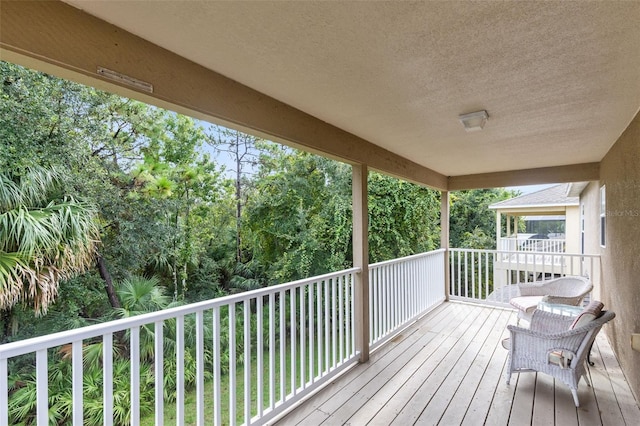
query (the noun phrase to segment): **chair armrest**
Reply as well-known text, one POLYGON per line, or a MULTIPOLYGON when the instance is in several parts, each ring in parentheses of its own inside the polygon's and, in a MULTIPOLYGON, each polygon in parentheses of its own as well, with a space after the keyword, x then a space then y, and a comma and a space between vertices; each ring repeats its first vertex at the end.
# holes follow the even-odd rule
POLYGON ((547 299, 545 300, 549 303, 558 304, 563 304, 567 305, 578 306, 585 296, 567 297, 566 297, 547 295, 547 299))
POLYGON ((520 291, 520 296, 544 296, 548 294, 548 289, 544 284, 524 283, 518 283, 518 287, 520 291))

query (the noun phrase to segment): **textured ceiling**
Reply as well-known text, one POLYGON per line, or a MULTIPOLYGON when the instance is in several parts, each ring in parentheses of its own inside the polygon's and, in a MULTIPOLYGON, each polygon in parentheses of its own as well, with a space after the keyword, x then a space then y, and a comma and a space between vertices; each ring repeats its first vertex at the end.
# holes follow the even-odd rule
POLYGON ((447 176, 575 164, 600 161, 637 112, 640 104, 640 2, 264 2, 172 1, 69 1, 72 5, 195 62, 447 176), (482 132, 466 133, 457 119, 459 114, 486 108, 490 118, 482 132))

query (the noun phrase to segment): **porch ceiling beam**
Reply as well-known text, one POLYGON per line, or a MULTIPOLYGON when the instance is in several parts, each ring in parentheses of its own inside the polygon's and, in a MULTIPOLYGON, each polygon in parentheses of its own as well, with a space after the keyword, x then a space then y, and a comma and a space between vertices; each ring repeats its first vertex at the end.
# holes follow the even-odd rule
POLYGON ((563 183, 599 180, 599 163, 586 163, 582 164, 540 168, 469 175, 453 176, 449 178, 448 187, 450 191, 457 190, 501 187, 553 183, 563 183))
POLYGON ((220 124, 352 164, 366 164, 373 169, 410 181, 438 189, 446 189, 447 177, 400 156, 226 77, 199 65, 60 1, 2 1, 0 19, 0 58, 56 74, 63 77, 205 120, 220 124), (153 85, 153 93, 112 83, 96 73, 99 66, 153 85))

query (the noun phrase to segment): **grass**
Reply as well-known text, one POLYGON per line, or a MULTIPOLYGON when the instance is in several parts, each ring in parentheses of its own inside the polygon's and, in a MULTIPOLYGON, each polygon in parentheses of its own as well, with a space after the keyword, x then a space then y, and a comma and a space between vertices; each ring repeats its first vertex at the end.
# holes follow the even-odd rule
MULTIPOLYGON (((236 406, 236 424, 244 423, 244 366, 236 365, 236 384, 235 388, 236 406)), ((230 424, 230 406, 229 402, 231 393, 229 379, 229 374, 221 376, 221 417, 223 426, 230 424)), ((185 399, 184 408, 185 412, 184 425, 195 425, 197 420, 196 400, 197 396, 195 387, 185 390, 185 399)), ((204 397, 205 401, 205 423, 212 423, 214 414, 213 399, 213 381, 205 381, 204 397)), ((257 360, 255 356, 251 359, 251 416, 257 415, 257 360)), ((269 404, 269 366, 268 351, 263 355, 263 407, 267 408, 269 404)), ((165 400, 164 409, 164 425, 176 425, 177 406, 175 402, 169 402, 165 400)), ((285 393, 291 392, 291 352, 287 349, 285 359, 285 393)), ((275 402, 281 398, 280 385, 280 360, 279 351, 275 353, 275 402)), ((155 424, 155 413, 141 419, 141 426, 151 426, 155 424)), ((297 382, 300 383, 300 352, 296 358, 297 372, 297 382)))

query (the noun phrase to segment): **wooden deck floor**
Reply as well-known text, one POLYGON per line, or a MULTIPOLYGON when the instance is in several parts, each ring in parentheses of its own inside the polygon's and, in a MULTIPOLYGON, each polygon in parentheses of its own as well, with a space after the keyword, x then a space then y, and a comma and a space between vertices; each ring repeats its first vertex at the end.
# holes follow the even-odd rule
POLYGON ((512 377, 511 385, 505 385, 504 373, 508 352, 499 344, 507 334, 506 325, 516 322, 516 313, 510 310, 451 302, 440 306, 412 327, 373 353, 370 362, 357 366, 327 386, 277 423, 281 425, 437 425, 616 425, 640 425, 640 411, 604 334, 600 333, 591 353, 595 365, 589 371, 592 388, 582 381, 579 388, 580 408, 574 406, 569 388, 543 374, 525 373, 512 377))

